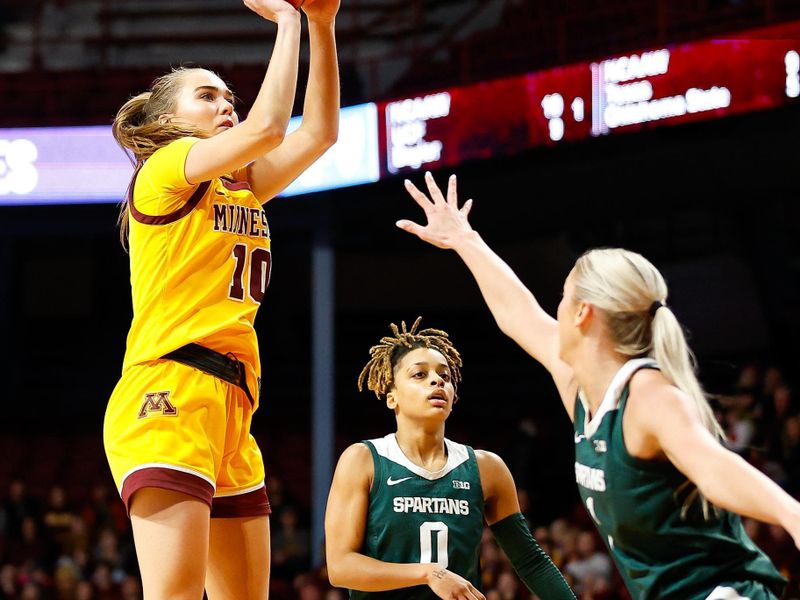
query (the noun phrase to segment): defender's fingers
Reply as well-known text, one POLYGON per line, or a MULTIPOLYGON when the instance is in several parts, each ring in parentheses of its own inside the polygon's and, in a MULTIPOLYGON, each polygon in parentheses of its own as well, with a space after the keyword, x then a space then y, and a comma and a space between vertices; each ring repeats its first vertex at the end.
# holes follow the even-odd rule
POLYGON ((470 212, 473 205, 473 201, 472 199, 468 199, 459 211, 466 217, 468 216, 470 212))
POLYGON ((457 209, 457 203, 458 199, 457 192, 457 179, 455 174, 452 174, 448 180, 447 203, 457 209))
POLYGON ((396 222, 396 226, 401 229, 417 236, 421 237, 424 227, 420 225, 409 220, 399 220, 396 222))
POLYGON ((426 211, 432 204, 428 197, 409 180, 407 178, 404 182, 405 187, 407 191, 416 202, 426 211))
POLYGON ((434 204, 442 203, 446 202, 445 201, 444 197, 433 176, 430 172, 426 172, 425 179, 429 192, 434 204))

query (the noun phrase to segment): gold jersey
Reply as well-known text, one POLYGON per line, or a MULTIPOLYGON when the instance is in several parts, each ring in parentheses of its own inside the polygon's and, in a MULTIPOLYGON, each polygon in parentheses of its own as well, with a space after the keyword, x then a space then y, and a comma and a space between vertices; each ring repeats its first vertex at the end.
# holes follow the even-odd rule
POLYGON ((254 319, 269 282, 271 265, 270 235, 265 212, 242 176, 243 171, 198 184, 187 183, 184 171, 187 152, 199 139, 189 137, 179 139, 156 151, 143 165, 137 174, 129 206, 130 220, 129 237, 133 319, 128 337, 123 372, 132 366, 156 359, 192 341, 221 353, 230 353, 247 365, 248 386, 256 398, 260 373, 258 345, 254 328, 254 319))

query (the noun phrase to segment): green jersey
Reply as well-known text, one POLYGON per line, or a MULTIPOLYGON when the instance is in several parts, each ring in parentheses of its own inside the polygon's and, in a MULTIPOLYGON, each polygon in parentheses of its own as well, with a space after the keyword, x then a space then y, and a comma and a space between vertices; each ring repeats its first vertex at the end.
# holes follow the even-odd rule
POLYGON ((785 582, 766 556, 745 533, 739 517, 725 510, 705 520, 697 504, 682 517, 682 505, 690 488, 686 477, 668 461, 644 460, 631 456, 625 448, 622 427, 623 415, 629 391, 628 384, 634 373, 641 368, 659 368, 651 359, 635 359, 626 363, 614 377, 596 414, 590 421, 586 401, 579 392, 574 413, 576 461, 575 469, 579 492, 633 597, 637 600, 695 600, 725 598, 768 598, 770 593, 739 595, 748 582, 770 590, 779 597, 785 582))
MULTIPOLYGON (((480 588, 479 554, 483 525, 484 500, 476 458, 472 448, 446 439, 447 462, 442 470, 431 472, 411 462, 402 452, 393 433, 382 438, 365 441, 373 456, 374 478, 369 497, 368 513, 362 553, 378 560, 395 563, 435 563, 452 571, 470 581, 476 588, 480 588)), ((351 591, 351 599, 374 597, 393 599, 433 599, 438 597, 426 585, 381 592, 351 591)))

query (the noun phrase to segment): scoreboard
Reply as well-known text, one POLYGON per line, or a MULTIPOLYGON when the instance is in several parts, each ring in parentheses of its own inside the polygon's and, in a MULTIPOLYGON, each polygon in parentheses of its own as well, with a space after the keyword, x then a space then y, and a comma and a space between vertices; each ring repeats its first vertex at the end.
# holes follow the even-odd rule
MULTIPOLYGON (((610 135, 617 135, 771 109, 800 102, 800 21, 716 39, 666 46, 476 84, 433 91, 413 97, 347 107, 340 112, 340 140, 282 194, 292 195, 367 183, 419 169, 451 168, 465 161, 504 157, 537 147, 554 146, 610 135)), ((124 196, 133 168, 111 137, 110 127, 0 129, 0 205, 93 202, 117 202, 124 196)), ((301 117, 293 118, 289 131, 300 125, 301 117)))
POLYGON ((599 61, 582 63, 438 92, 379 105, 386 134, 384 173, 458 165, 463 161, 507 155, 538 146, 550 146, 608 135, 617 135, 660 126, 675 125, 779 107, 794 101, 800 94, 800 40, 749 39, 745 40, 715 40, 654 49, 599 61))

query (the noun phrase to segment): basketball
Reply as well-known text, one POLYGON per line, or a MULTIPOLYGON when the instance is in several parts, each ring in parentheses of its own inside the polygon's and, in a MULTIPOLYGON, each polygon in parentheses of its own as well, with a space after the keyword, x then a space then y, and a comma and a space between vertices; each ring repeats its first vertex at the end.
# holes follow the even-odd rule
POLYGON ((306 6, 312 3, 315 0, 285 0, 288 2, 296 9, 299 10, 302 6, 306 6))

